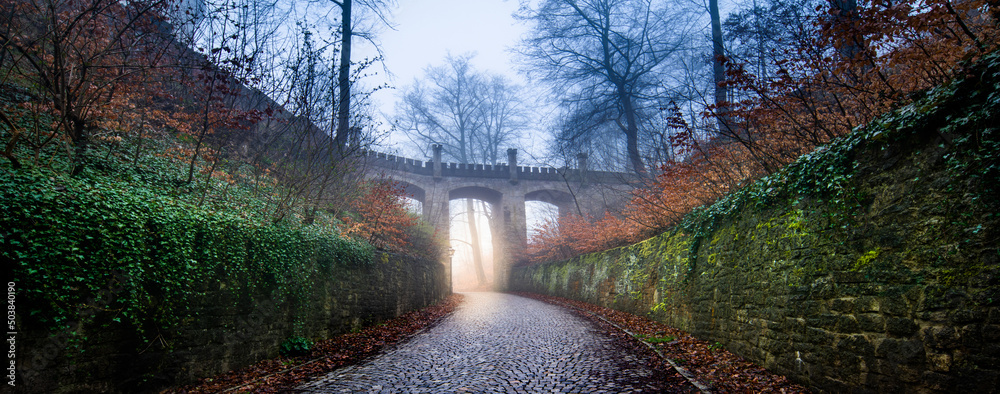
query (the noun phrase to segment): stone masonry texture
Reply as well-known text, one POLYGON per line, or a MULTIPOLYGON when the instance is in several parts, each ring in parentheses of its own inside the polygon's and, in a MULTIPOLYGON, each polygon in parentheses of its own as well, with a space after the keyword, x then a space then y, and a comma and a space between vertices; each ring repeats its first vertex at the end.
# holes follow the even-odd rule
POLYGON ((456 312, 438 325, 391 350, 363 364, 333 372, 299 388, 309 393, 656 393, 666 390, 642 357, 620 347, 613 338, 589 322, 559 307, 530 299, 502 293, 465 293, 465 300, 456 312))
MULTIPOLYGON (((196 318, 186 322, 173 333, 163 333, 163 341, 142 349, 131 328, 85 326, 82 331, 92 336, 83 354, 72 348, 67 335, 42 336, 43 330, 25 330, 18 345, 26 353, 21 369, 23 380, 14 392, 22 393, 99 392, 121 393, 154 392, 161 388, 173 387, 249 365, 264 359, 278 356, 281 342, 297 335, 318 341, 434 304, 446 296, 450 289, 443 264, 378 252, 372 263, 353 266, 336 264, 321 268, 320 281, 314 285, 306 311, 299 311, 276 296, 276 290, 260 288, 256 293, 235 298, 222 282, 207 284, 205 294, 191 307, 196 313, 196 318), (164 349, 163 344, 169 345, 173 350, 164 349)), ((98 316, 93 321, 107 321, 111 319, 98 316)))
POLYGON ((956 140, 985 131, 943 127, 965 104, 956 104, 938 117, 915 122, 913 134, 897 139, 866 140, 858 149, 840 154, 850 179, 836 191, 840 195, 784 190, 760 189, 776 196, 766 203, 746 205, 717 217, 698 232, 678 228, 634 245, 547 264, 514 268, 510 282, 513 290, 561 296, 646 316, 690 332, 820 392, 995 393, 1000 383, 1000 265, 996 186, 983 183, 976 174, 963 173, 958 161, 966 152, 949 151, 956 140))

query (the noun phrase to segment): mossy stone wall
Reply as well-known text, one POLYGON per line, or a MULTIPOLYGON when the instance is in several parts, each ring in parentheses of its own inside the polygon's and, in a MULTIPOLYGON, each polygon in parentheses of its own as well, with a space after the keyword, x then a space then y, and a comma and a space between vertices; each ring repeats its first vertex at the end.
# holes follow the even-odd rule
MULTIPOLYGON (((280 344, 292 336, 302 336, 316 341, 352 331, 435 303, 443 299, 451 289, 443 265, 436 262, 377 252, 371 264, 319 264, 308 302, 293 302, 283 298, 276 286, 254 289, 253 293, 233 292, 229 287, 237 284, 230 280, 206 283, 201 294, 189 305, 194 315, 170 332, 163 332, 159 340, 144 347, 133 327, 123 324, 101 328, 97 322, 109 321, 115 312, 90 312, 80 320, 88 322, 73 336, 86 335, 89 339, 81 344, 85 351, 77 350, 69 333, 48 334, 44 329, 25 325, 18 336, 18 385, 13 392, 26 393, 92 392, 154 392, 166 387, 174 387, 252 364, 261 360, 278 356, 280 344)), ((114 289, 99 297, 115 297, 114 289)))
POLYGON ((849 144, 841 140, 743 192, 744 202, 712 211, 722 213, 633 245, 553 263, 517 268, 512 271, 511 289, 566 297, 650 317, 694 334, 821 392, 995 392, 1000 385, 1000 235, 998 231, 997 156, 1000 95, 992 93, 984 104, 981 89, 998 90, 996 55, 991 66, 969 73, 968 79, 933 91, 924 99, 876 122, 876 130, 856 131, 849 144), (794 188, 806 183, 804 177, 827 188, 794 188), (835 163, 841 170, 832 176, 825 163, 835 163))

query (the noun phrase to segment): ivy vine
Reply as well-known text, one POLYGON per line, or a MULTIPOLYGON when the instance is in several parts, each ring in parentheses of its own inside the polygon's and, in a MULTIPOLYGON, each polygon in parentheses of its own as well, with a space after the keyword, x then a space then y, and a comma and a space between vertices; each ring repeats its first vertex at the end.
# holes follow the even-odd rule
POLYGON ((994 52, 968 68, 964 76, 944 85, 920 93, 917 100, 885 115, 872 122, 807 154, 780 170, 718 200, 712 204, 696 208, 686 216, 675 230, 690 233, 689 270, 696 270, 698 249, 705 238, 714 232, 720 223, 747 208, 761 209, 776 203, 797 204, 803 196, 815 198, 833 208, 828 212, 833 225, 847 227, 862 204, 863 199, 854 183, 858 168, 857 156, 878 151, 892 144, 898 145, 916 137, 927 138, 929 133, 944 140, 941 147, 946 149, 945 158, 948 170, 953 178, 973 183, 978 193, 972 197, 975 202, 994 204, 1000 196, 1000 138, 996 116, 1000 111, 1000 52, 994 52))
POLYGON ((33 300, 18 311, 49 327, 54 332, 70 330, 81 320, 102 312, 113 317, 94 321, 105 326, 117 324, 129 324, 146 342, 176 329, 183 321, 195 317, 191 302, 221 281, 239 300, 260 290, 275 289, 281 303, 306 308, 317 268, 372 263, 372 247, 320 227, 254 220, 232 211, 216 211, 209 207, 200 207, 134 182, 107 177, 64 177, 30 169, 0 171, 0 259, 13 262, 14 274, 25 300, 33 300))

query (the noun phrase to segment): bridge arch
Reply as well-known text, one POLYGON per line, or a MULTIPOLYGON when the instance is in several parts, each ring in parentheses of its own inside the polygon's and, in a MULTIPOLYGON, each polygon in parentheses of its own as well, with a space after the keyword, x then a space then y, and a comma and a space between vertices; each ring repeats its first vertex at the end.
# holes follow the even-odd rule
POLYGON ((448 191, 448 197, 449 201, 452 200, 470 198, 487 202, 494 206, 498 206, 503 199, 503 193, 488 187, 478 186, 462 186, 448 191))
POLYGON ((580 214, 574 195, 565 190, 549 189, 539 189, 525 194, 525 201, 538 201, 554 205, 559 211, 559 216, 565 216, 571 213, 575 213, 580 214))
POLYGON ((403 192, 405 196, 413 199, 423 204, 427 197, 427 191, 422 187, 418 185, 402 180, 396 179, 392 179, 396 184, 403 188, 403 192))
MULTIPOLYGON (((491 231, 495 251, 499 253, 494 267, 496 287, 504 289, 514 253, 502 252, 524 250, 527 236, 526 201, 539 201, 557 205, 560 215, 575 213, 602 217, 607 204, 615 202, 603 189, 619 194, 630 189, 634 174, 587 170, 586 155, 578 156, 578 168, 525 167, 517 165, 517 149, 508 150, 508 162, 494 165, 478 165, 447 163, 441 162, 441 146, 434 146, 434 158, 429 162, 373 152, 364 152, 362 156, 368 177, 382 174, 399 182, 412 197, 421 203, 424 219, 431 223, 443 237, 449 239, 451 217, 449 213, 450 201, 463 198, 473 198, 489 203, 493 212, 491 231)), ((450 267, 450 258, 444 257, 443 263, 450 267)))

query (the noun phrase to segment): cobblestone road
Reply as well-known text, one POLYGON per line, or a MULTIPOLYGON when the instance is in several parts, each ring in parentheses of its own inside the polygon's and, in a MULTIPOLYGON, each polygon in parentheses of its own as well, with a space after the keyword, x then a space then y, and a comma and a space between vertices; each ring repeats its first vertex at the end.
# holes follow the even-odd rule
POLYGON ((594 324, 558 307, 531 299, 501 293, 466 293, 464 302, 455 313, 433 328, 363 364, 336 371, 299 388, 312 393, 534 393, 542 392, 607 393, 661 392, 667 390, 656 378, 654 371, 644 366, 644 360, 632 352, 623 350, 618 341, 597 328, 594 324))

